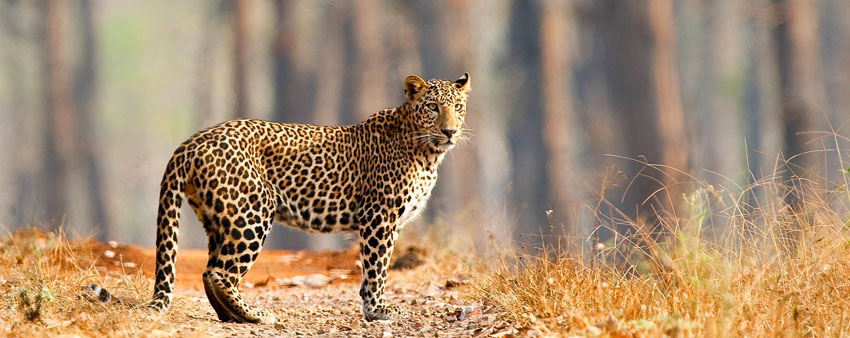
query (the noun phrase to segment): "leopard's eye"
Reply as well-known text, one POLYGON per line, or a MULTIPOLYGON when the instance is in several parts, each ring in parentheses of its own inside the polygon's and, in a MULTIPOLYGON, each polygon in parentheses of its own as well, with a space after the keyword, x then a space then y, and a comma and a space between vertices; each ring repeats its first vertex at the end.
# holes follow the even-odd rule
POLYGON ((436 112, 438 109, 438 108, 437 104, 433 103, 430 103, 426 105, 427 110, 428 109, 436 112))
POLYGON ((464 107, 464 105, 459 103, 455 105, 455 110, 456 112, 460 112, 463 111, 464 107))

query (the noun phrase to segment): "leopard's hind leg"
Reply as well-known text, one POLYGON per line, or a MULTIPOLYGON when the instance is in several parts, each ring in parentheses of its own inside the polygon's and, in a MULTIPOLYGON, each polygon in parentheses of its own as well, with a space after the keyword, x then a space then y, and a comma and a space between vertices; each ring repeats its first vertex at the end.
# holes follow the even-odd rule
MULTIPOLYGON (((207 269, 211 268, 218 258, 218 253, 223 241, 223 235, 218 223, 213 221, 213 207, 206 207, 201 199, 201 194, 197 192, 194 186, 190 184, 187 190, 187 199, 190 205, 194 210, 198 219, 203 225, 205 231, 208 237, 208 257, 207 269)), ((237 322, 242 321, 228 310, 228 309, 215 295, 208 274, 204 272, 203 277, 204 289, 210 303, 217 315, 222 322, 237 322)))
POLYGON ((211 254, 204 276, 204 285, 209 299, 222 321, 248 322, 255 323, 273 323, 275 318, 269 311, 250 308, 243 299, 238 289, 243 277, 250 269, 262 249, 266 237, 272 224, 270 215, 272 208, 265 206, 250 207, 249 210, 259 210, 265 217, 261 217, 253 212, 241 213, 231 216, 223 215, 219 221, 220 235, 211 237, 211 241, 216 238, 221 238, 215 254, 211 254))
MULTIPOLYGON (((209 273, 206 272, 202 275, 205 292, 209 300, 217 315, 222 322, 238 322, 242 321, 230 311, 215 294, 211 279, 209 277, 209 273)), ((221 245, 222 241, 222 236, 213 234, 209 236, 209 257, 207 265, 207 271, 218 260, 218 249, 221 245)))

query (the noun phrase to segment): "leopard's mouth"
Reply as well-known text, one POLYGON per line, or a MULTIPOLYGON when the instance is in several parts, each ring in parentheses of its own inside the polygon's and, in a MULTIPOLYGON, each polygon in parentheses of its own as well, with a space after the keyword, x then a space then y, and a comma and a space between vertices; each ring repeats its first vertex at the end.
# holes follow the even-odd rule
POLYGON ((452 139, 448 138, 433 138, 431 143, 435 146, 434 147, 442 151, 446 151, 449 150, 455 146, 456 144, 452 139))

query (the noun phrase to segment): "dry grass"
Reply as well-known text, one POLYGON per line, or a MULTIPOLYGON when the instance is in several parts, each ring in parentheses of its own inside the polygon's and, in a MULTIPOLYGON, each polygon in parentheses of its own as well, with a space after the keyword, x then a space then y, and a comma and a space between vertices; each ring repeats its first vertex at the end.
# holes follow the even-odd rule
MULTIPOLYGON (((744 187, 718 188, 693 180, 693 192, 679 200, 678 210, 655 210, 655 232, 649 231, 650 226, 615 210, 612 217, 589 207, 597 225, 614 229, 626 226, 632 230, 629 235, 617 236, 611 241, 594 245, 591 236, 569 243, 565 238, 559 245, 584 248, 570 251, 546 246, 535 256, 507 250, 493 262, 478 267, 474 283, 478 297, 500 308, 521 325, 540 333, 553 335, 652 336, 672 335, 720 337, 731 336, 765 337, 770 336, 850 336, 850 210, 849 173, 836 184, 823 179, 782 179, 778 173, 744 187)), ((650 165, 650 169, 670 170, 650 165)), ((599 197, 601 206, 609 202, 599 197)))
POLYGON ((84 242, 69 243, 61 231, 57 234, 27 230, 10 234, 0 242, 0 299, 0 335, 14 337, 55 336, 62 334, 84 336, 107 336, 114 337, 137 336, 149 336, 154 333, 168 331, 164 324, 170 317, 124 304, 93 302, 82 297, 82 289, 92 282, 106 287, 116 298, 131 299, 146 299, 151 288, 151 281, 140 274, 116 274, 104 272, 91 265, 79 266, 77 259, 85 248, 84 242))

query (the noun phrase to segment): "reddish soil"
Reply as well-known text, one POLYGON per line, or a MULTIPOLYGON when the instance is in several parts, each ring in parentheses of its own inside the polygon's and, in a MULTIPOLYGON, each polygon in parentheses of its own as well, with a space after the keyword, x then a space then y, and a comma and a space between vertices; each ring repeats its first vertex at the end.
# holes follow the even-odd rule
MULTIPOLYGON (((509 336, 517 333, 512 324, 504 320, 504 314, 469 298, 471 290, 455 263, 442 266, 452 260, 436 261, 420 249, 399 250, 393 264, 407 267, 390 271, 385 295, 388 303, 400 310, 394 320, 369 322, 363 319, 361 301, 356 283, 360 280, 356 248, 341 252, 323 251, 263 251, 239 291, 253 307, 270 310, 278 320, 273 324, 252 324, 222 323, 210 305, 202 286, 201 277, 207 258, 206 250, 181 250, 178 255, 176 296, 168 312, 162 313, 134 307, 147 300, 148 290, 135 289, 141 279, 132 279, 126 284, 124 277, 141 273, 150 283, 155 269, 155 250, 131 245, 90 241, 77 241, 68 245, 56 246, 52 263, 62 266, 75 263, 81 269, 68 269, 76 273, 71 280, 54 281, 48 285, 61 294, 71 311, 50 307, 47 322, 21 323, 21 317, 9 297, 0 303, 0 318, 15 318, 15 322, 0 320, 0 336, 32 336, 31 332, 55 333, 65 331, 72 333, 98 332, 104 323, 111 323, 110 336, 268 337, 398 337, 419 336, 426 337, 509 336), (101 282, 128 307, 94 304, 79 295, 84 285, 92 282, 101 282), (100 278, 92 278, 92 267, 101 272, 100 278), (315 274, 328 276, 311 278, 315 274)), ((49 239, 41 233, 18 233, 14 236, 23 242, 15 248, 24 248, 19 255, 5 261, 24 266, 33 248, 44 248, 49 239)), ((0 286, 10 287, 26 282, 26 275, 10 268, 0 272, 0 286)), ((34 285, 43 282, 28 281, 34 285)))
MULTIPOLYGON (((258 259, 243 281, 254 284, 267 282, 272 278, 281 278, 318 273, 329 275, 348 275, 346 279, 336 279, 332 282, 359 282, 360 270, 355 264, 359 257, 356 247, 346 251, 305 251, 265 250, 259 255, 258 259)), ((155 249, 126 244, 119 244, 113 248, 109 244, 93 241, 85 241, 72 246, 79 260, 78 264, 94 264, 109 272, 133 274, 140 270, 146 277, 153 278, 155 267, 155 249), (115 256, 107 255, 106 251, 112 251, 115 256)), ((178 251, 176 271, 177 269, 176 283, 179 288, 203 288, 201 276, 206 266, 208 255, 207 250, 184 249, 178 251)))

